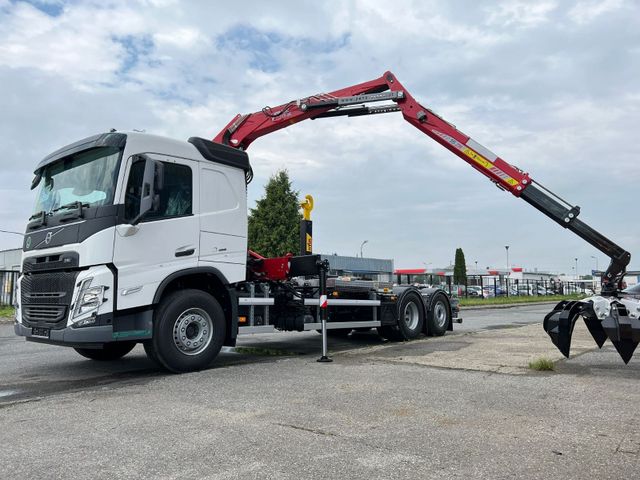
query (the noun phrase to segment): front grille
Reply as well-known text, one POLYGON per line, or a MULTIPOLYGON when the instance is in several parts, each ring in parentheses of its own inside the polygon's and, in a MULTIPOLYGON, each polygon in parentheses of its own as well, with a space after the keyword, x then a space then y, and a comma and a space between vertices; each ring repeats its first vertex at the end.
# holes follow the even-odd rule
POLYGON ((66 317, 67 307, 62 305, 40 305, 36 306, 25 306, 23 309, 23 321, 29 322, 29 326, 53 328, 66 317))
POLYGON ((67 313, 72 301, 72 297, 76 279, 80 271, 56 271, 58 272, 32 273, 24 275, 21 284, 21 295, 22 315, 25 325, 31 327, 43 327, 56 329, 65 328, 67 313))

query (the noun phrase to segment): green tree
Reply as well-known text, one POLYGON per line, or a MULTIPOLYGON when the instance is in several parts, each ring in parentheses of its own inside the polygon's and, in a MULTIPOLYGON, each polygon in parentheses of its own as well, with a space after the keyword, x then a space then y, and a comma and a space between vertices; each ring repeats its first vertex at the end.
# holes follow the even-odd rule
POLYGON ((455 254, 455 259, 453 277, 454 275, 454 283, 459 285, 466 284, 467 277, 466 274, 466 264, 464 254, 461 248, 457 248, 455 254))
POLYGON ((292 189, 292 185, 287 170, 281 170, 271 177, 265 187, 265 194, 256 204, 255 208, 250 209, 248 221, 248 241, 250 249, 264 256, 269 257, 281 256, 287 253, 299 254, 299 233, 301 216, 298 203, 299 192, 292 189))

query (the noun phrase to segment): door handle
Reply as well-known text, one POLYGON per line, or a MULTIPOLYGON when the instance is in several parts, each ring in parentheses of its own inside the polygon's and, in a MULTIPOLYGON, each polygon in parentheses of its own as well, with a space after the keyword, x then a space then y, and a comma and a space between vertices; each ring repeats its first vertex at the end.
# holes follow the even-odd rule
POLYGON ((195 249, 193 248, 190 249, 184 250, 179 250, 175 252, 175 257, 182 257, 189 256, 195 253, 195 249))

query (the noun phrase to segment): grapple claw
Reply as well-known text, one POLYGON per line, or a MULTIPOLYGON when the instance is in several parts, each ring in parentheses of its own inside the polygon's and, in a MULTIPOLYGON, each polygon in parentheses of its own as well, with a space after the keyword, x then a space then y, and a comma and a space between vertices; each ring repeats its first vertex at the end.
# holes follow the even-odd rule
POLYGON ((610 315, 601 322, 613 344, 626 365, 630 361, 637 346, 640 341, 640 321, 636 318, 630 317, 625 305, 618 303, 612 304, 610 315))
POLYGON ((543 326, 555 345, 565 357, 569 356, 571 338, 577 317, 582 316, 588 329, 598 346, 602 347, 607 338, 611 340, 619 354, 625 363, 629 362, 640 341, 640 319, 637 312, 640 312, 640 304, 633 300, 613 298, 606 298, 598 296, 586 300, 570 302, 566 301, 560 302, 544 319, 543 326), (630 309, 636 313, 630 313, 630 309))
POLYGON ((549 335, 552 341, 565 357, 569 358, 571 338, 575 323, 583 307, 579 301, 562 301, 556 305, 553 311, 546 315, 543 324, 544 329, 549 335))
POLYGON ((599 348, 601 348, 607 339, 607 334, 604 329, 601 321, 594 310, 594 306, 593 302, 584 303, 581 314, 589 331, 599 348))

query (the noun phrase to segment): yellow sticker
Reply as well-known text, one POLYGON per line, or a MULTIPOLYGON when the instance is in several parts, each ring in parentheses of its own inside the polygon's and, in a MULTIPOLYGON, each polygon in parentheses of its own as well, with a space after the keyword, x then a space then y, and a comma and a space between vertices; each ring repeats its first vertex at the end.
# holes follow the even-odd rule
POLYGON ((310 253, 311 251, 312 253, 312 237, 307 232, 306 237, 306 251, 310 253))
POLYGON ((494 165, 476 152, 466 147, 463 151, 464 154, 475 161, 479 164, 488 169, 490 169, 494 165))
POLYGON ((476 152, 468 148, 463 148, 463 153, 480 165, 489 170, 490 170, 502 180, 510 185, 514 186, 518 185, 518 181, 510 177, 492 163, 486 159, 476 152))

